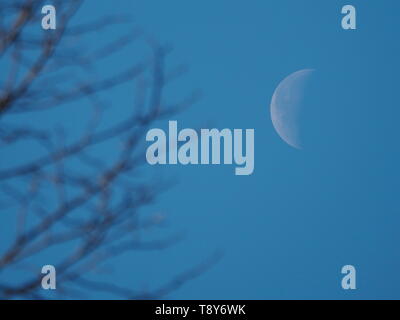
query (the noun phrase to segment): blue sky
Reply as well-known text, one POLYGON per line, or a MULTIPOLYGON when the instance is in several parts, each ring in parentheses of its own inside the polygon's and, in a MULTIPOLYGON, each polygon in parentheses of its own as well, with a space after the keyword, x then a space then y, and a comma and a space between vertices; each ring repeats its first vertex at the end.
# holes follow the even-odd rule
MULTIPOLYGON (((399 46, 395 40, 399 30, 396 14, 400 7, 395 1, 351 1, 357 8, 358 28, 355 32, 341 30, 341 9, 346 1, 253 1, 246 3, 235 1, 203 2, 171 1, 161 4, 157 1, 146 1, 135 5, 137 22, 159 38, 171 41, 176 47, 175 57, 190 64, 191 72, 186 82, 203 89, 205 98, 179 119, 181 125, 190 127, 202 119, 211 121, 219 128, 256 128, 255 171, 251 177, 233 177, 230 168, 176 168, 181 183, 165 197, 165 207, 174 212, 175 222, 190 231, 190 240, 175 251, 187 250, 180 261, 196 260, 215 247, 225 250, 224 259, 203 277, 190 283, 176 294, 175 298, 250 298, 255 299, 278 298, 398 298, 399 278, 397 273, 399 262, 397 250, 399 239, 396 229, 398 222, 398 156, 396 120, 400 114, 398 110, 397 82, 399 46), (272 94, 279 82, 290 73, 305 68, 315 68, 319 75, 309 99, 315 106, 303 121, 306 132, 310 135, 310 147, 302 151, 294 150, 281 141, 273 129, 269 116, 269 105, 272 94), (358 291, 345 293, 340 286, 340 268, 346 264, 353 264, 358 270, 358 291)), ((171 261, 172 268, 180 264, 171 261)))
MULTIPOLYGON (((171 43, 175 50, 168 61, 171 66, 183 63, 190 67, 190 72, 171 86, 168 96, 179 97, 193 89, 201 89, 204 97, 188 110, 171 120, 177 120, 180 128, 203 127, 255 129, 255 172, 250 176, 235 176, 232 166, 166 166, 161 168, 147 167, 149 171, 176 178, 178 183, 160 198, 151 210, 165 212, 168 216, 168 232, 184 232, 186 236, 182 242, 167 251, 126 255, 117 260, 112 278, 117 283, 153 288, 205 259, 217 249, 225 252, 221 261, 200 277, 191 281, 168 297, 179 299, 367 299, 399 298, 400 281, 399 225, 399 117, 399 20, 400 3, 394 0, 374 1, 257 0, 247 1, 130 1, 124 0, 115 5, 108 1, 88 1, 82 9, 81 17, 123 12, 131 14, 136 24, 159 41, 171 43), (294 72, 306 68, 317 69, 315 80, 307 97, 310 106, 301 121, 309 145, 300 151, 285 144, 274 131, 269 114, 270 100, 275 89, 282 79, 294 72), (348 263, 357 268, 357 291, 341 290, 341 267, 348 263), (341 7, 352 3, 357 9, 357 30, 345 31, 341 28, 341 7)), ((129 91, 121 89, 109 94, 118 111, 130 100, 129 91)), ((103 67, 105 71, 129 65, 134 50, 122 58, 109 61, 103 67)), ((74 128, 76 119, 72 117, 66 121, 74 128)), ((167 120, 159 125, 166 127, 167 120)))

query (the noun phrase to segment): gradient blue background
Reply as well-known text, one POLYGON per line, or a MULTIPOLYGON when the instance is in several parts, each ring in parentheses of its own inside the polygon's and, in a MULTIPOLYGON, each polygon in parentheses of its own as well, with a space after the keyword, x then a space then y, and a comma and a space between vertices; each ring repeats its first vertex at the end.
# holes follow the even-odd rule
MULTIPOLYGON (((399 204, 399 73, 400 69, 399 22, 400 3, 396 1, 351 0, 347 1, 286 0, 218 1, 149 0, 143 1, 88 1, 80 13, 81 17, 123 12, 132 14, 136 24, 159 41, 172 43, 174 50, 168 64, 186 63, 191 71, 168 90, 170 97, 178 97, 194 88, 200 88, 204 95, 201 101, 172 120, 178 120, 178 127, 255 128, 255 170, 252 176, 234 176, 234 166, 168 166, 148 169, 177 179, 178 183, 164 195, 150 211, 159 211, 168 215, 168 228, 163 233, 185 232, 186 237, 182 242, 165 251, 128 254, 115 260, 113 275, 96 276, 137 288, 156 288, 173 276, 204 260, 217 249, 224 252, 223 258, 203 275, 187 283, 167 298, 191 299, 400 299, 399 204), (312 107, 302 121, 310 144, 302 151, 293 149, 282 141, 274 130, 269 115, 270 98, 279 82, 291 73, 304 68, 313 68, 317 70, 314 86, 307 96, 312 107), (341 287, 341 267, 349 263, 357 268, 357 291, 344 291, 341 287), (357 31, 346 31, 341 28, 341 7, 350 3, 357 8, 357 31)), ((109 93, 114 105, 121 109, 131 98, 128 87, 109 93)), ((135 53, 134 49, 124 60, 116 59, 103 65, 104 70, 120 69, 135 53)), ((70 117, 69 124, 73 127, 77 119, 70 117)), ((51 263, 47 260, 37 261, 38 265, 51 263)), ((91 298, 108 298, 98 293, 91 298)))

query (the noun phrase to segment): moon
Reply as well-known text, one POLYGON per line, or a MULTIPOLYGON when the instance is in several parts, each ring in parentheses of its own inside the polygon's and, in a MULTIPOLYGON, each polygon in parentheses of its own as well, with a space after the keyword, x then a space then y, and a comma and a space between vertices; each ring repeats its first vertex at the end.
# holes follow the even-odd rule
POLYGON ((289 145, 297 149, 302 149, 303 145, 300 134, 300 123, 299 119, 301 112, 304 107, 304 103, 305 91, 310 79, 315 71, 314 69, 304 69, 293 73, 286 77, 277 87, 273 95, 270 109, 272 122, 275 129, 279 136, 289 145))

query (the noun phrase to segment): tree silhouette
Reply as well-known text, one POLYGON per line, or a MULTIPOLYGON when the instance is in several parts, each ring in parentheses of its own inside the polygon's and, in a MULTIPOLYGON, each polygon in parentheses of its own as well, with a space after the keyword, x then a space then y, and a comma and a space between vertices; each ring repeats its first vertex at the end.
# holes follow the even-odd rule
POLYGON ((10 228, 13 238, 0 234, 0 298, 44 298, 40 285, 42 274, 37 270, 20 281, 9 281, 1 274, 25 264, 46 252, 58 252, 57 271, 57 293, 66 297, 89 297, 93 290, 107 292, 121 298, 155 298, 162 297, 204 271, 217 259, 217 255, 179 275, 153 292, 142 292, 110 283, 96 281, 86 275, 106 261, 128 251, 137 250, 161 250, 173 244, 180 238, 176 236, 146 241, 142 231, 157 227, 163 221, 160 215, 141 217, 141 210, 154 201, 170 184, 143 175, 145 159, 144 135, 154 122, 171 116, 193 104, 199 96, 194 92, 176 102, 169 103, 165 97, 166 85, 184 73, 186 69, 180 66, 166 73, 166 61, 172 47, 158 44, 136 28, 104 44, 86 48, 81 45, 103 30, 121 24, 130 25, 128 17, 114 15, 77 23, 73 20, 84 0, 52 1, 57 10, 57 30, 40 30, 42 16, 41 9, 46 1, 14 0, 0 3, 0 64, 2 71, 0 80, 0 228, 10 228), (121 71, 96 72, 105 61, 133 43, 152 53, 123 67, 121 71), (120 117, 107 117, 115 106, 109 106, 104 97, 109 97, 115 88, 128 84, 133 86, 133 102, 125 105, 120 117), (46 120, 64 116, 66 112, 76 115, 78 121, 87 123, 80 132, 73 132, 67 126, 57 125, 54 129, 47 125, 46 120), (31 118, 39 113, 44 123, 32 123, 31 118), (104 149, 111 150, 112 156, 104 157, 104 149))

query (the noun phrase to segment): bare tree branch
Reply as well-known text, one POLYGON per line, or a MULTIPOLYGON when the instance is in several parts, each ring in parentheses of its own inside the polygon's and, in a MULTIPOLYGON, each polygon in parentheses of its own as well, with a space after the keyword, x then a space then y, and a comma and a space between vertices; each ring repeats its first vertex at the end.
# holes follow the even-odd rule
MULTIPOLYGON (((62 254, 57 259, 57 275, 61 281, 59 294, 64 297, 89 295, 91 291, 102 291, 124 298, 155 298, 165 296, 205 270, 217 260, 216 256, 173 280, 154 292, 146 293, 109 283, 94 281, 85 274, 120 254, 136 250, 164 250, 182 239, 178 234, 157 239, 144 239, 143 235, 149 230, 159 227, 163 219, 159 215, 144 219, 141 214, 144 207, 151 205, 169 185, 142 176, 145 153, 143 143, 145 132, 157 121, 175 114, 193 104, 199 97, 195 92, 175 102, 166 101, 165 91, 168 84, 181 76, 187 70, 181 66, 166 72, 166 62, 172 48, 146 39, 138 28, 107 43, 85 50, 75 39, 88 37, 99 30, 129 23, 130 19, 125 16, 107 16, 94 21, 74 23, 73 19, 84 0, 55 1, 58 17, 57 29, 49 32, 34 33, 42 17, 40 8, 46 3, 41 0, 17 0, 0 5, 0 12, 7 12, 9 21, 0 21, 0 62, 9 68, 0 77, 0 151, 9 158, 19 155, 21 146, 30 150, 22 162, 0 161, 0 218, 8 225, 11 218, 16 223, 15 237, 0 254, 0 274, 14 269, 55 248, 62 248, 62 254), (73 113, 77 106, 87 106, 86 111, 91 110, 91 115, 81 115, 78 120, 85 123, 85 129, 79 134, 72 134, 67 126, 50 129, 45 124, 35 125, 29 120, 32 114, 49 112, 57 108, 68 107, 73 113), (90 72, 99 68, 99 61, 112 57, 139 40, 151 53, 148 57, 139 58, 121 71, 105 74, 101 78, 90 72), (104 100, 105 95, 120 85, 133 83, 133 104, 126 106, 127 113, 118 120, 106 124, 103 114, 111 109, 104 100), (111 147, 115 155, 104 160, 104 151, 111 147)), ((11 298, 18 297, 40 299, 44 298, 39 289, 41 275, 33 274, 17 283, 6 283, 0 280, 0 297, 11 298)))

